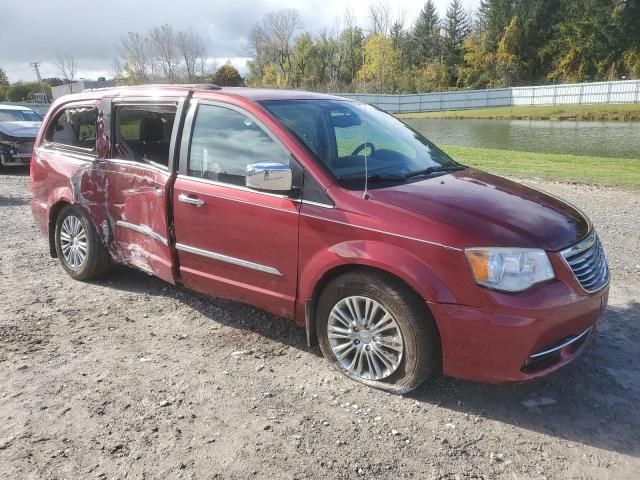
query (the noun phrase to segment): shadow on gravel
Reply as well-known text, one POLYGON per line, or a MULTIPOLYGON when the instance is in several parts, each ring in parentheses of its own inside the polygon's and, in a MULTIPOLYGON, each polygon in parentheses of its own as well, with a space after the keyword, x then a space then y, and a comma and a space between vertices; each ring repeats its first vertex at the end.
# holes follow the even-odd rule
POLYGON ((19 166, 17 167, 0 167, 0 173, 4 176, 9 176, 22 177, 29 176, 30 170, 30 166, 19 166))
POLYGON ((317 349, 307 348, 305 331, 295 326, 293 322, 273 315, 245 304, 201 294, 179 286, 174 286, 164 282, 157 278, 136 270, 118 266, 104 279, 95 283, 110 288, 131 292, 160 296, 170 297, 194 309, 213 322, 230 327, 242 330, 248 330, 285 345, 307 352, 318 353, 317 349))
POLYGON ((12 207, 25 205, 31 202, 28 198, 7 197, 0 195, 0 207, 12 207))
POLYGON ((638 356, 640 340, 637 325, 640 320, 640 303, 634 301, 626 308, 610 308, 599 323, 597 335, 582 355, 570 364, 546 378, 526 384, 510 385, 490 385, 443 377, 423 385, 407 396, 418 401, 512 425, 570 441, 633 456, 640 456, 639 434, 640 430, 640 374, 638 356), (531 400, 529 408, 521 402, 531 400), (531 406, 536 402, 548 405, 531 406))
MULTIPOLYGON (((640 374, 638 370, 638 328, 630 326, 640 321, 640 303, 634 302, 627 308, 610 308, 600 323, 596 337, 579 358, 551 376, 531 383, 515 385, 490 385, 443 377, 432 380, 406 396, 432 406, 470 414, 574 442, 634 456, 640 455, 640 444, 637 440, 640 429, 640 374), (520 402, 544 399, 549 405, 527 407, 520 402)), ((171 297, 196 310, 213 322, 241 330, 248 330, 288 346, 318 355, 318 350, 306 347, 305 332, 290 322, 243 304, 198 294, 179 287, 174 287, 143 273, 118 266, 105 280, 96 284, 131 292, 171 297)))

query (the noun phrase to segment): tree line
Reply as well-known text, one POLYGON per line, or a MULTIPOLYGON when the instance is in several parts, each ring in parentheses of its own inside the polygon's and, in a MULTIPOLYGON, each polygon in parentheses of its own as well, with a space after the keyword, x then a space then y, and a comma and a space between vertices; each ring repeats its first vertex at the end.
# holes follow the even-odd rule
MULTIPOLYGON (((223 86, 240 86, 244 84, 244 80, 236 68, 228 62, 218 67, 210 62, 204 40, 198 32, 192 29, 176 31, 168 24, 152 27, 147 33, 129 32, 121 37, 116 47, 117 55, 113 62, 114 80, 117 85, 132 85, 156 83, 213 83, 223 86)), ((68 85, 69 93, 77 93, 72 85, 77 81, 78 63, 74 56, 60 55, 56 60, 55 64, 59 77, 44 78, 41 84, 34 81, 9 83, 6 73, 0 67, 0 101, 31 101, 36 93, 43 92, 51 99, 51 86, 68 85)), ((107 80, 103 76, 97 80, 107 80)))
POLYGON ((450 0, 445 16, 441 18, 433 1, 427 0, 413 24, 407 24, 403 16, 395 17, 385 4, 372 4, 369 8, 367 25, 357 25, 348 11, 341 26, 313 33, 304 29, 298 11, 291 9, 267 14, 250 32, 248 85, 262 87, 300 88, 323 91, 361 91, 391 93, 484 88, 519 85, 640 78, 640 0, 482 0, 478 9, 470 14, 465 11, 460 0, 450 0))
MULTIPOLYGON (((301 88, 316 91, 394 93, 488 88, 506 86, 640 78, 640 0, 482 0, 474 12, 466 12, 460 0, 451 0, 444 16, 440 16, 433 0, 427 0, 412 25, 401 15, 396 17, 386 3, 372 3, 365 24, 359 25, 348 9, 339 25, 313 32, 305 29, 298 11, 290 9, 269 13, 250 30, 246 47, 249 60, 246 80, 229 62, 215 69, 203 38, 194 29, 178 30, 167 24, 155 26, 145 33, 130 32, 120 37, 113 69, 116 83, 126 85, 149 83, 213 83, 224 86, 248 85, 256 87, 301 88)), ((10 84, 0 68, 0 100, 27 100, 42 89, 37 82, 10 84)), ((50 86, 74 82, 77 66, 74 57, 58 57, 59 78, 44 79, 44 91, 50 95, 50 86)))
POLYGON ((115 79, 118 84, 131 85, 150 83, 199 83, 212 82, 225 86, 238 86, 243 84, 243 80, 236 68, 228 62, 219 68, 212 68, 208 61, 209 59, 204 40, 198 32, 191 28, 177 32, 168 24, 152 27, 146 34, 130 32, 120 38, 117 48, 118 56, 114 62, 115 79))
POLYGON ((12 84, 9 81, 5 71, 0 67, 0 101, 9 101, 13 102, 30 101, 33 99, 35 93, 39 93, 43 90, 50 100, 51 96, 51 87, 63 84, 62 80, 58 78, 44 78, 41 86, 37 81, 29 82, 16 82, 12 84))

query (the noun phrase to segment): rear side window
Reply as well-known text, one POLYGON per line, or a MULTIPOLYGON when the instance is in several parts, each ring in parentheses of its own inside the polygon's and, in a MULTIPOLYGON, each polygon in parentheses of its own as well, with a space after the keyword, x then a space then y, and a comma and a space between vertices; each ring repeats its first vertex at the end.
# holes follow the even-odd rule
POLYGON ((69 107, 63 109, 57 116, 47 132, 46 137, 47 141, 59 145, 79 148, 91 151, 95 150, 96 140, 96 127, 98 116, 98 110, 94 107, 69 107))
POLYGON ((238 185, 245 185, 246 170, 249 164, 268 161, 289 165, 289 154, 258 125, 249 117, 237 111, 224 107, 209 105, 201 105, 198 109, 193 130, 188 165, 188 175, 238 185))
POLYGON ((169 161, 169 154, 171 137, 174 125, 177 107, 173 105, 124 105, 116 107, 115 112, 116 126, 115 143, 113 151, 113 157, 139 162, 151 163, 159 166, 168 167, 169 161))

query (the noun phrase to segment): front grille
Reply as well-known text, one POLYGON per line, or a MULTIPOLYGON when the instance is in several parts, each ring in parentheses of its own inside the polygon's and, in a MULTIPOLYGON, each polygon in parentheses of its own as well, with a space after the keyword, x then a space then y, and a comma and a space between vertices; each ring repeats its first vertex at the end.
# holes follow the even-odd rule
POLYGON ((594 231, 587 238, 576 244, 562 251, 561 253, 568 264, 571 268, 580 285, 588 292, 595 292, 607 285, 609 277, 608 267, 603 248, 597 235, 594 231))
POLYGON ((31 155, 33 151, 34 146, 34 142, 30 141, 32 142, 24 142, 18 143, 18 153, 21 154, 27 154, 31 155))

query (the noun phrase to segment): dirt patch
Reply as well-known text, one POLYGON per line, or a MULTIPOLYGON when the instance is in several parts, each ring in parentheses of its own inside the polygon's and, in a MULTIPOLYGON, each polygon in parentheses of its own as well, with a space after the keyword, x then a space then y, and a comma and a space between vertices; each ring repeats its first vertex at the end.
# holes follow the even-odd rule
POLYGON ((102 282, 75 283, 48 254, 46 242, 35 230, 30 212, 27 173, 0 174, 0 369, 0 478, 55 479, 123 478, 338 479, 372 478, 461 479, 624 479, 640 477, 640 260, 639 193, 617 189, 536 182, 528 182, 574 202, 594 220, 607 251, 613 275, 609 309, 592 344, 581 358, 545 380, 518 386, 492 386, 442 377, 401 398, 366 388, 337 375, 314 349, 307 349, 303 332, 290 323, 241 304, 201 296, 133 270, 118 268, 102 282))

